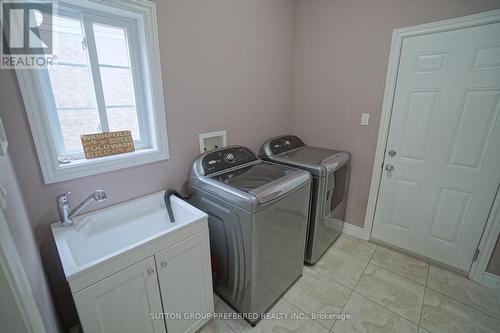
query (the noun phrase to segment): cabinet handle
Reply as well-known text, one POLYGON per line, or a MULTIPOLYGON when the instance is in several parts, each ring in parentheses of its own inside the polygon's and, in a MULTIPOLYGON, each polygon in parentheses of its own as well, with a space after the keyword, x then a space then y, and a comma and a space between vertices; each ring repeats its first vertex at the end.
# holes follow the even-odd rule
POLYGON ((154 269, 150 267, 151 268, 148 268, 147 272, 149 275, 153 275, 155 272, 155 270, 154 269))
POLYGON ((166 268, 168 265, 168 263, 164 260, 163 259, 160 263, 160 265, 162 268, 166 268))

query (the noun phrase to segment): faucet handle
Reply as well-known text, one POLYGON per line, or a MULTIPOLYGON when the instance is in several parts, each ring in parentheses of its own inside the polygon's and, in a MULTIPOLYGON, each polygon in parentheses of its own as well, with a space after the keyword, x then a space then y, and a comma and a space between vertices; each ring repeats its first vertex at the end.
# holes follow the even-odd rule
POLYGON ((66 203, 68 202, 68 198, 67 197, 72 193, 68 191, 69 192, 66 192, 62 194, 58 195, 56 199, 57 203, 66 203))

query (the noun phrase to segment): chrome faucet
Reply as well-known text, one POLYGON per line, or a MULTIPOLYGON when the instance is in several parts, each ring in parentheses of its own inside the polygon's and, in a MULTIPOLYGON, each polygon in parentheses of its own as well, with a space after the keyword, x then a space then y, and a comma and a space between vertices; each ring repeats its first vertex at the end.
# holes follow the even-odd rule
POLYGON ((64 227, 73 225, 72 218, 81 210, 86 206, 93 200, 100 202, 106 200, 107 195, 104 191, 100 190, 96 190, 84 200, 76 207, 72 210, 70 210, 70 204, 68 200, 68 195, 72 192, 67 192, 60 195, 56 199, 58 211, 60 218, 61 222, 64 227))

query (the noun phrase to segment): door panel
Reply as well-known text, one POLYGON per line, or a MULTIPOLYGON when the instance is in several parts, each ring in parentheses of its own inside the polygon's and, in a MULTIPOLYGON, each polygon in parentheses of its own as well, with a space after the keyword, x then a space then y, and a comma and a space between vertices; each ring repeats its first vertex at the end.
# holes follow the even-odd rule
POLYGON ((162 309, 154 259, 150 257, 119 272, 75 294, 74 298, 83 327, 84 333, 135 333, 139 332, 150 333, 166 333, 164 319, 151 320, 151 314, 162 314, 162 309))
POLYGON ((397 151, 395 156, 386 155, 375 216, 372 237, 466 271, 470 268, 475 250, 478 244, 500 181, 500 23, 406 38, 403 41, 386 152, 397 151), (393 167, 392 171, 385 170, 387 166, 393 167))
POLYGON ((409 94, 408 110, 405 116, 403 133, 405 134, 402 139, 400 154, 401 157, 413 160, 423 161, 428 142, 426 139, 432 126, 433 117, 439 94, 439 91, 435 90, 431 91, 414 91, 409 94))
POLYGON ((498 45, 494 45, 476 48, 474 53, 473 60, 471 66, 471 70, 500 70, 500 45, 496 44, 498 45))
POLYGON ((451 146, 450 156, 448 162, 450 166, 467 168, 480 169, 488 145, 491 141, 491 138, 498 114, 500 91, 499 89, 468 89, 464 93, 459 113, 459 117, 451 146), (471 135, 471 133, 477 133, 480 135, 471 135))
POLYGON ((446 241, 452 243, 456 243, 465 222, 468 214, 472 196, 472 193, 448 188, 441 188, 438 197, 430 225, 430 231, 429 236, 439 240, 446 241), (455 223, 450 223, 451 220, 455 223))
POLYGON ((164 312, 170 314, 181 315, 179 319, 166 319, 168 333, 194 332, 209 319, 197 317, 190 318, 185 316, 196 315, 209 315, 213 313, 214 307, 210 262, 210 254, 208 231, 205 231, 171 247, 155 255, 158 270, 158 274, 164 312))
POLYGON ((412 223, 414 222, 411 216, 415 214, 412 203, 417 199, 420 191, 419 183, 402 179, 398 179, 394 185, 394 195, 389 212, 390 212, 389 223, 409 231, 412 223))

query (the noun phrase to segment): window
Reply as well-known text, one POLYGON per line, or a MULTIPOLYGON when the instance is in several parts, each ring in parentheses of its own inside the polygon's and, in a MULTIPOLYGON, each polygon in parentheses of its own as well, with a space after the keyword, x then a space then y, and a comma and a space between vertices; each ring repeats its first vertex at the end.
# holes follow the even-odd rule
POLYGON ((17 73, 46 183, 79 177, 168 158, 168 149, 166 141, 166 131, 154 5, 148 1, 103 1, 98 4, 88 1, 59 1, 57 12, 53 17, 52 28, 54 62, 45 69, 29 70, 16 70, 17 73), (131 130, 136 152, 85 160, 80 135, 113 131, 131 130))

